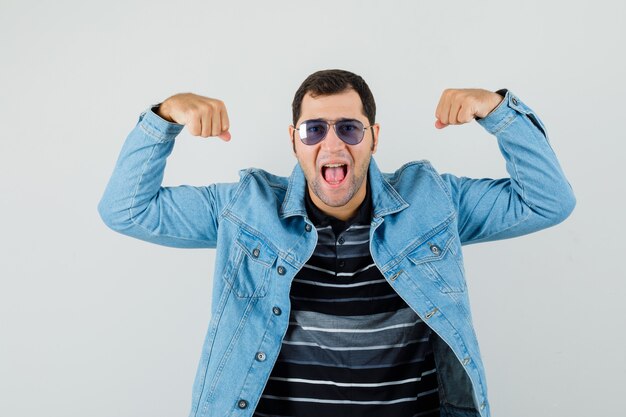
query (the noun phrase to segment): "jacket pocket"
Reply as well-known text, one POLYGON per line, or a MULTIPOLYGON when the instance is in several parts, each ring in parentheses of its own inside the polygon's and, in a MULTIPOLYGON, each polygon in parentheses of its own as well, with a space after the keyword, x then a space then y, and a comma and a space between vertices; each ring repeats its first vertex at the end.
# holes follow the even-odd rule
POLYGON ((411 251, 407 257, 419 270, 424 275, 428 276, 439 289, 442 293, 464 292, 466 287, 460 241, 457 235, 452 231, 450 226, 424 242, 411 251))
POLYGON ((267 294, 268 280, 272 267, 278 256, 264 240, 243 229, 242 229, 236 239, 231 251, 226 269, 222 276, 237 297, 242 298, 263 297, 267 294))

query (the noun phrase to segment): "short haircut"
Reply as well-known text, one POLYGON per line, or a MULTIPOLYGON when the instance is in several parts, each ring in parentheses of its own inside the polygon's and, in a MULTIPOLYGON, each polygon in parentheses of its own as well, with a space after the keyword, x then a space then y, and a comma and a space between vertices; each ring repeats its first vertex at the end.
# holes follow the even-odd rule
POLYGON ((373 95, 369 87, 362 77, 358 75, 348 71, 337 69, 331 69, 318 71, 308 76, 296 91, 292 105, 293 119, 294 127, 301 115, 301 107, 304 96, 309 93, 314 97, 341 93, 347 90, 352 89, 356 91, 360 97, 363 108, 363 112, 371 125, 375 123, 376 106, 373 95))

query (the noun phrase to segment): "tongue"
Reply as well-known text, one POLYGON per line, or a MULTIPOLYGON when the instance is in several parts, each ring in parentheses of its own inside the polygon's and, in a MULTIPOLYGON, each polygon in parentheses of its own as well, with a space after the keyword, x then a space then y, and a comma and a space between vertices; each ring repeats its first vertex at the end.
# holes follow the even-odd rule
POLYGON ((325 180, 330 183, 334 183, 341 182, 344 178, 344 171, 343 167, 327 167, 325 170, 325 180))

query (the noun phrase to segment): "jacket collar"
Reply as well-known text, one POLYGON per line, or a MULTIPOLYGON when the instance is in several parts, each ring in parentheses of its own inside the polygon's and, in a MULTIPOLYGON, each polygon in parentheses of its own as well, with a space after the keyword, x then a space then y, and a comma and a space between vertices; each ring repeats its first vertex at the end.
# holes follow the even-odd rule
MULTIPOLYGON (((410 206, 389 183, 379 169, 373 157, 368 168, 368 178, 372 195, 373 213, 373 217, 379 217, 398 212, 410 206)), ((303 216, 307 215, 305 204, 306 179, 300 165, 296 164, 289 179, 286 195, 280 210, 279 214, 281 218, 285 218, 298 215, 303 216)))

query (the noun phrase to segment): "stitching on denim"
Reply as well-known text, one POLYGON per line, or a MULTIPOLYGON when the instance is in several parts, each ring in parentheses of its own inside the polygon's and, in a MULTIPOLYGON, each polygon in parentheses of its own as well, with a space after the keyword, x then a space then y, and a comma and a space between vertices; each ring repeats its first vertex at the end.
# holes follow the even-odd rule
MULTIPOLYGON (((251 228, 250 226, 234 215, 232 211, 228 211, 223 217, 231 221, 243 230, 252 235, 258 239, 263 241, 263 244, 267 246, 278 256, 282 257, 283 252, 277 247, 273 244, 271 239, 269 239, 264 235, 255 229, 251 228)), ((237 238, 238 240, 239 234, 237 238)))
POLYGON ((451 192, 445 184, 445 183, 441 177, 441 176, 434 168, 430 163, 427 168, 428 168, 431 175, 435 180, 441 189, 445 192, 448 197, 449 202, 453 207, 453 201, 452 197, 451 192))
POLYGON ((412 250, 407 254, 407 258, 417 265, 424 263, 428 263, 439 260, 445 257, 445 253, 447 252, 451 245, 454 239, 454 234, 448 230, 448 226, 441 231, 425 239, 418 245, 414 246, 412 250), (428 255, 422 258, 416 257, 411 257, 411 254, 424 244, 428 240, 435 236, 439 235, 440 233, 444 235, 445 245, 441 248, 439 256, 432 255, 428 255))
POLYGON ((424 234, 416 239, 408 245, 404 249, 401 253, 397 254, 395 252, 391 260, 384 267, 384 272, 394 267, 399 264, 414 250, 420 245, 430 238, 436 235, 449 226, 456 216, 454 212, 447 218, 424 234))
POLYGON ((282 212, 283 215, 287 215, 291 212, 285 211, 284 211, 286 207, 285 207, 288 201, 290 201, 290 197, 293 191, 294 187, 293 183, 295 182, 295 174, 292 174, 289 178, 285 196, 279 212, 282 212))
MULTIPOLYGON (((521 177, 517 168, 517 164, 515 160, 516 159, 513 153, 511 153, 505 145, 505 144, 501 142, 500 145, 503 149, 509 156, 514 169, 516 182, 521 190, 521 197, 524 202, 526 202, 526 191, 524 187, 524 183, 521 179, 521 177)), ((511 188, 513 189, 512 185, 511 183, 511 188)))
POLYGON ((267 239, 263 235, 247 231, 247 228, 241 228, 240 232, 234 240, 236 244, 240 246, 242 250, 250 256, 251 255, 248 249, 242 241, 243 240, 242 235, 247 233, 252 235, 258 241, 267 249, 270 250, 271 254, 272 262, 268 263, 261 259, 261 257, 257 258, 252 257, 251 261, 262 265, 267 267, 271 267, 276 260, 277 256, 277 251, 273 249, 271 244, 266 243, 267 239))
POLYGON ((152 145, 151 153, 144 163, 139 179, 137 182, 131 201, 129 209, 129 218, 133 224, 137 224, 134 220, 133 212, 133 208, 135 204, 135 200, 137 194, 148 164, 154 155, 157 144, 152 145))
MULTIPOLYGON (((439 309, 440 317, 448 323, 449 327, 453 329, 453 335, 459 342, 459 344, 462 349, 464 354, 469 354, 467 347, 463 339, 458 331, 454 326, 452 322, 448 319, 443 311, 439 309)), ((481 395, 485 396, 485 388, 482 383, 483 378, 479 378, 477 383, 473 380, 471 373, 467 370, 470 369, 462 365, 462 369, 463 369, 473 385, 479 386, 481 391, 481 395)), ((436 332, 440 339, 442 340, 451 347, 453 345, 448 342, 437 332, 436 332)), ((456 353, 452 348, 451 350, 457 358, 460 364, 462 360, 456 353)), ((474 395, 478 398, 478 393, 474 390, 474 395)), ((476 372, 480 374, 477 367, 476 372)))
POLYGON ((230 200, 224 206, 221 211, 218 215, 218 218, 224 218, 228 217, 228 214, 231 213, 230 208, 234 205, 236 200, 238 199, 240 194, 242 193, 244 188, 250 180, 251 177, 248 171, 240 180, 236 190, 230 200))
POLYGON ((234 260, 229 255, 228 261, 228 265, 223 274, 220 274, 222 279, 228 287, 235 295, 239 299, 244 299, 249 297, 240 296, 237 292, 236 288, 235 283, 236 278, 242 263, 246 255, 242 250, 238 250, 235 254, 234 260), (231 258, 234 262, 230 262, 231 258))
POLYGON ((377 215, 381 216, 393 213, 401 210, 409 206, 409 205, 401 196, 387 181, 383 176, 382 178, 382 183, 385 188, 398 200, 398 204, 395 206, 388 209, 389 210, 380 211, 377 215))
MULTIPOLYGON (((267 339, 271 344, 272 336, 268 330, 270 327, 270 321, 272 320, 272 316, 268 316, 266 323, 266 330, 261 340, 259 348, 263 345, 267 339)), ((246 383, 249 381, 251 373, 250 370, 255 364, 254 358, 251 362, 251 365, 242 384, 242 388, 238 396, 240 398, 244 397, 242 395, 246 388, 246 383)), ((273 365, 269 367, 270 371, 267 374, 267 378, 264 384, 267 384, 267 380, 269 379, 271 372, 278 358, 278 354, 273 354, 273 365)), ((253 398, 257 398, 257 403, 255 404, 250 403, 252 409, 256 408, 261 397, 260 395, 253 398)), ((287 326, 281 338, 281 342, 288 329, 288 326, 287 326)), ((264 386, 261 386, 261 393, 263 392, 264 386)), ((280 352, 280 345, 279 350, 280 352)))
POLYGON ((256 168, 252 168, 250 171, 251 173, 261 175, 265 181, 266 181, 269 186, 273 188, 277 188, 283 190, 287 190, 287 187, 282 184, 283 183, 275 182, 273 180, 275 176, 271 174, 264 170, 256 168))
POLYGON ((369 249, 373 259, 377 267, 383 275, 392 268, 400 262, 394 262, 394 254, 387 246, 384 240, 377 241, 378 247, 379 252, 385 251, 387 257, 391 260, 386 264, 381 266, 377 259, 374 258, 375 253, 372 249, 376 231, 384 221, 384 218, 380 217, 376 217, 381 221, 373 227, 370 228, 370 234, 369 249))
POLYGON ((154 140, 158 143, 164 143, 169 141, 171 139, 167 137, 168 136, 162 134, 158 130, 153 128, 153 127, 150 123, 146 121, 147 122, 140 123, 139 126, 142 131, 143 131, 154 140))
POLYGON ((517 113, 515 113, 510 115, 496 125, 492 133, 493 135, 497 135, 503 130, 513 123, 514 120, 518 117, 517 113))
MULTIPOLYGON (((209 352, 203 374, 201 380, 201 384, 199 388, 199 392, 197 401, 195 405, 196 412, 194 413, 194 417, 198 414, 203 393, 211 357, 214 351, 214 346, 215 346, 217 330, 219 329, 219 324, 224 314, 224 307, 232 291, 228 290, 223 292, 217 307, 217 311, 221 313, 217 317, 213 327, 211 330, 211 335, 208 337, 211 341, 211 345, 207 352, 209 352)), ((206 411, 206 407, 208 403, 207 401, 202 412, 203 415, 206 411)))
POLYGON ((436 182, 440 189, 445 192, 448 197, 449 202, 452 204, 453 202, 451 192, 445 184, 440 175, 429 161, 424 159, 425 160, 413 161, 405 164, 397 170, 398 174, 398 180, 400 179, 408 167, 412 166, 417 165, 426 169, 428 173, 436 182))
POLYGON ((221 375, 228 362, 236 344, 235 342, 240 339, 242 333, 253 306, 261 299, 257 298, 249 298, 244 312, 235 332, 232 337, 220 363, 219 363, 217 368, 205 403, 205 407, 203 413, 205 413, 209 402, 215 397, 215 389, 218 384, 221 375))
MULTIPOLYGON (((439 315, 441 319, 448 323, 448 325, 453 331, 452 335, 459 343, 457 344, 467 355, 468 350, 460 334, 451 321, 447 317, 444 311, 439 310, 439 315)), ((464 366, 463 369, 473 385, 478 386, 482 395, 485 396, 485 388, 482 382, 482 378, 478 378, 478 382, 475 382, 470 372, 464 366)), ((442 341, 451 347, 456 345, 452 344, 438 332, 435 328, 431 327, 432 329, 442 341)), ((416 280, 405 280, 414 290, 418 290, 416 280)), ((452 348, 451 351, 461 363, 461 359, 452 348)), ((430 310, 435 306, 430 302, 430 310)), ((477 398, 479 393, 474 392, 477 398)), ((477 367, 476 372, 480 374, 477 367)))
POLYGON ((295 269, 299 271, 303 266, 306 261, 313 253, 317 244, 317 239, 310 252, 307 258, 300 262, 291 254, 294 253, 301 253, 298 249, 300 246, 305 248, 309 245, 307 242, 307 238, 303 237, 310 232, 306 232, 302 229, 297 238, 294 238, 295 244, 284 252, 280 251, 280 256, 283 261, 287 263, 295 269))
MULTIPOLYGON (((400 178, 407 169, 412 166, 421 165, 419 166, 426 165, 430 165, 429 161, 425 159, 421 159, 423 160, 410 161, 404 164, 399 168, 396 171, 398 179, 399 178, 400 178)), ((395 180, 394 183, 396 182, 395 180)))

